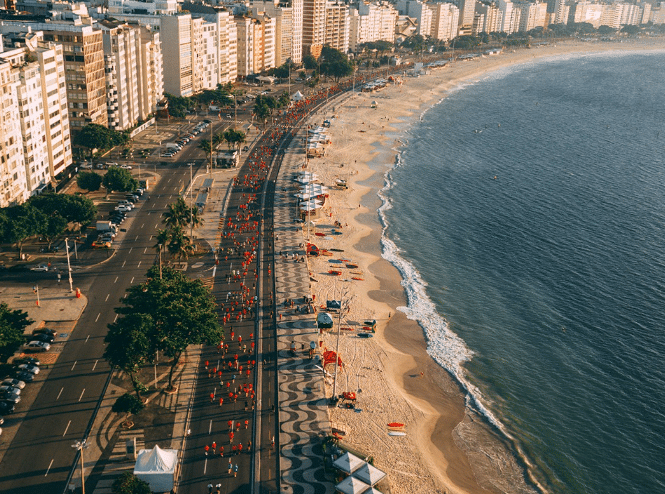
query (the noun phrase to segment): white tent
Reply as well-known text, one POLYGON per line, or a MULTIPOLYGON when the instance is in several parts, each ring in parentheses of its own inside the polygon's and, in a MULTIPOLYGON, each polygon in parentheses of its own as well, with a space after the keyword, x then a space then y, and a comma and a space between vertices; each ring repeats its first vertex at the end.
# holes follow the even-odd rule
POLYGON ((353 473, 355 477, 372 486, 376 484, 386 476, 386 473, 373 466, 368 463, 365 463, 353 473))
POLYGON ((366 491, 370 486, 352 476, 349 476, 335 486, 336 490, 344 494, 360 494, 366 491))
POLYGON ((292 95, 291 99, 294 101, 301 101, 305 99, 305 96, 299 91, 296 92, 296 93, 292 95))
POLYGON ((177 462, 177 451, 171 449, 165 450, 156 445, 152 450, 143 449, 139 450, 134 470, 134 475, 148 483, 152 492, 170 492, 173 488, 177 462))
POLYGON ((379 490, 373 487, 363 493, 364 494, 383 494, 379 490))
POLYGON ((366 462, 358 457, 348 452, 338 458, 333 464, 334 467, 345 472, 350 474, 362 466, 366 462))

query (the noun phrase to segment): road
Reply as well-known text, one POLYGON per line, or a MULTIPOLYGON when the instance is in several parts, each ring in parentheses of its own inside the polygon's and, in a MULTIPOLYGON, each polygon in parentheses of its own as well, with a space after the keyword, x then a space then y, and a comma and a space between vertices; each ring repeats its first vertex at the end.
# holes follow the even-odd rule
POLYGON ((155 261, 154 232, 161 227, 160 216, 167 204, 175 200, 189 178, 189 169, 170 166, 159 170, 163 178, 150 193, 151 200, 140 200, 140 206, 128 214, 128 218, 123 226, 127 231, 114 256, 104 264, 86 271, 74 272, 75 285, 88 297, 88 304, 32 405, 21 424, 0 466, 0 491, 7 494, 20 493, 61 494, 77 452, 70 446, 84 437, 111 370, 102 357, 104 349, 103 339, 107 331, 107 325, 115 320, 114 307, 118 307, 127 287, 143 280, 146 272, 155 261))

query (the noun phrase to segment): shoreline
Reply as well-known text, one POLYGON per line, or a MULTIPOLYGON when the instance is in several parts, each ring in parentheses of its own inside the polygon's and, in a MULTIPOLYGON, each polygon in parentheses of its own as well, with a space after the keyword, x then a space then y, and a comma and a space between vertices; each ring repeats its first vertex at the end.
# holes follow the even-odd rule
MULTIPOLYGON (((420 78, 404 78, 404 86, 390 86, 378 93, 356 93, 339 102, 333 102, 313 118, 319 121, 336 114, 329 132, 333 142, 327 157, 311 160, 308 169, 315 172, 327 186, 337 178, 348 178, 349 191, 332 190, 322 216, 314 220, 320 231, 327 231, 335 219, 343 225, 341 236, 313 237, 321 248, 344 247, 343 257, 357 263, 362 273, 362 281, 342 281, 327 274, 328 258, 311 258, 308 263, 311 276, 318 280, 311 288, 319 301, 345 295, 351 299, 346 325, 361 325, 364 319, 377 319, 375 338, 362 340, 354 336, 356 331, 343 332, 340 356, 346 364, 336 391, 358 391, 358 413, 340 408, 330 409, 332 427, 346 431, 345 443, 375 458, 375 465, 387 471, 392 493, 435 492, 460 493, 491 492, 538 492, 528 478, 529 472, 520 461, 508 439, 501 436, 485 419, 467 406, 465 387, 428 353, 425 329, 396 308, 406 306, 406 296, 400 271, 383 257, 382 239, 383 227, 376 212, 383 203, 377 194, 385 185, 384 174, 394 167, 404 135, 415 121, 454 89, 501 69, 548 57, 578 56, 601 52, 663 49, 653 39, 622 43, 590 43, 571 41, 528 49, 506 50, 500 55, 452 64, 420 78), (386 424, 392 421, 405 422, 407 436, 396 438, 387 436, 386 424), (369 109, 372 101, 378 101, 378 109, 369 109)), ((336 333, 324 334, 324 346, 335 350, 336 333)), ((327 386, 327 395, 332 394, 332 386, 327 386)))

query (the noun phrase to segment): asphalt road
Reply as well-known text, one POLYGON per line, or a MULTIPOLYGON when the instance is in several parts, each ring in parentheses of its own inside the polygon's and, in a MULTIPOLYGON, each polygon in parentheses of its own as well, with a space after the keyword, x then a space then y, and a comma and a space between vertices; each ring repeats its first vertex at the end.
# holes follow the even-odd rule
POLYGON ((26 416, 22 422, 0 466, 0 492, 8 494, 21 493, 62 494, 77 451, 70 445, 83 439, 111 370, 102 357, 104 349, 103 339, 107 331, 107 325, 116 319, 114 308, 119 305, 127 287, 143 280, 146 272, 155 261, 156 255, 153 236, 161 224, 161 213, 169 202, 173 202, 189 178, 188 168, 160 167, 162 179, 150 193, 150 200, 141 199, 140 206, 131 212, 122 227, 127 230, 121 243, 116 243, 116 253, 108 262, 86 271, 74 272, 74 282, 88 298, 88 304, 26 416))

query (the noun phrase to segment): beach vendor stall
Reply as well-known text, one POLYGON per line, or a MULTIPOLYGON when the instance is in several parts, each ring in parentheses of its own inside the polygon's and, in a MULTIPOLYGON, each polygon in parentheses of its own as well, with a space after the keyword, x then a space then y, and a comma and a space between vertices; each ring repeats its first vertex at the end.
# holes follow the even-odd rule
POLYGON ((317 326, 319 330, 332 328, 334 323, 332 317, 326 312, 319 312, 317 316, 317 326))

